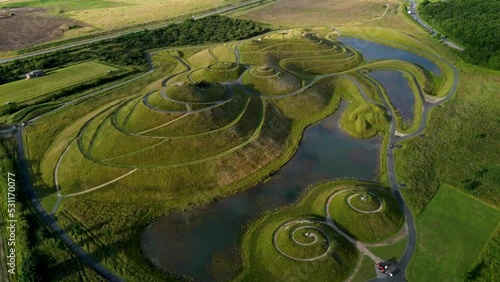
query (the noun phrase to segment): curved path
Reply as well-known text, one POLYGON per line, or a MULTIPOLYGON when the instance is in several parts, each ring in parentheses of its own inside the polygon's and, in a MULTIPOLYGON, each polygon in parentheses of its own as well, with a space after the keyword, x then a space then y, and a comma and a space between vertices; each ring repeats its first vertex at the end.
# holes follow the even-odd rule
MULTIPOLYGON (((291 259, 301 261, 313 261, 322 258, 330 251, 331 247, 330 240, 326 232, 314 226, 302 226, 298 228, 295 228, 290 236, 296 242, 294 235, 297 230, 306 228, 318 230, 324 235, 327 241, 328 249, 320 255, 312 258, 297 258, 289 255, 282 251, 277 241, 278 234, 282 228, 288 228, 288 226, 293 224, 312 223, 322 224, 331 228, 342 236, 352 244, 363 254, 369 257, 373 262, 378 263, 382 262, 383 260, 371 252, 365 244, 353 238, 338 227, 330 214, 332 200, 337 196, 346 192, 355 191, 363 191, 359 189, 354 188, 350 189, 346 189, 335 192, 329 196, 325 206, 325 221, 315 220, 293 220, 280 225, 275 231, 273 235, 273 244, 276 250, 283 255, 291 259)), ((379 210, 371 212, 373 213, 381 211, 383 207, 381 203, 379 210)), ((361 212, 356 209, 352 208, 356 211, 361 212)), ((316 235, 313 234, 315 239, 316 239, 316 235)), ((303 246, 307 244, 299 244, 303 246)), ((313 244, 316 240, 312 243, 307 245, 313 244)))
MULTIPOLYGON (((402 257, 398 264, 391 271, 395 274, 394 279, 404 279, 404 271, 410 259, 416 244, 416 234, 413 217, 399 190, 396 181, 396 176, 393 155, 393 149, 395 144, 419 134, 424 130, 429 110, 434 107, 450 99, 457 88, 458 78, 458 74, 455 68, 449 63, 441 59, 439 59, 454 70, 454 83, 447 96, 440 101, 434 104, 428 104, 424 103, 423 115, 419 127, 416 131, 401 138, 396 136, 396 126, 394 117, 391 119, 390 134, 388 147, 387 151, 390 155, 387 159, 387 167, 389 182, 395 196, 404 213, 406 220, 406 227, 409 237, 408 244, 402 257)), ((28 196, 35 209, 40 215, 42 219, 70 248, 80 259, 109 281, 120 281, 120 278, 116 276, 97 263, 92 257, 87 254, 69 238, 69 236, 60 228, 52 217, 45 211, 36 197, 28 175, 27 165, 24 155, 24 149, 22 143, 22 127, 16 134, 17 140, 19 164, 21 173, 26 186, 28 196)), ((317 76, 310 82, 296 91, 286 95, 274 96, 258 95, 264 98, 281 98, 299 94, 319 80, 323 78, 337 76, 348 79, 355 84, 363 98, 370 102, 384 106, 389 112, 390 110, 388 103, 379 86, 375 83, 379 95, 383 104, 378 103, 367 97, 361 85, 355 77, 347 74, 337 73, 323 75, 317 76)), ((358 248, 363 254, 369 256, 375 263, 382 260, 376 256, 363 244, 350 237, 337 227, 334 223, 327 208, 326 213, 326 221, 318 222, 329 226, 343 236, 358 248)), ((113 86, 63 104, 61 108, 96 94, 101 93, 128 83, 128 81, 113 86)), ((241 146, 250 142, 258 136, 263 120, 262 116, 259 126, 250 138, 241 144, 228 151, 230 152, 237 150, 241 146)), ((216 155, 200 160, 169 166, 174 167, 196 163, 207 159, 211 159, 221 156, 217 153, 216 155)), ((241 76, 238 80, 230 83, 225 83, 226 86, 234 85, 242 87, 241 76)), ((148 58, 151 68, 149 72, 135 78, 138 79, 149 74, 154 71, 152 61, 148 58)), ((236 59, 239 63, 240 56, 238 48, 238 42, 235 46, 236 59)), ((177 59, 186 66, 186 70, 181 73, 191 70, 192 68, 179 58, 177 59)), ((45 114, 29 121, 29 123, 33 122, 45 115, 45 114)), ((331 195, 327 203, 328 207, 334 195, 331 195)), ((420 86, 416 83, 422 97, 420 86)), ((167 79, 163 81, 162 85, 165 86, 167 79)), ((180 74, 179 73, 168 78, 170 78, 180 74)), ((371 79, 363 74, 368 80, 371 79)), ((46 114, 52 113, 52 110, 46 114)), ((58 197, 60 193, 58 190, 58 197)), ((89 159, 96 161, 92 158, 89 159)))
POLYGON ((16 134, 17 158, 20 175, 26 191, 27 196, 32 206, 44 224, 52 230, 56 236, 60 238, 72 252, 75 255, 86 265, 92 269, 105 279, 108 281, 125 281, 104 267, 94 258, 83 250, 79 245, 74 242, 64 229, 62 229, 51 215, 49 215, 43 207, 39 199, 37 199, 31 180, 28 174, 28 165, 25 156, 23 143, 22 130, 18 130, 16 134))
MULTIPOLYGON (((401 137, 396 135, 396 130, 395 113, 392 113, 391 120, 389 140, 387 150, 387 171, 389 183, 398 203, 402 209, 406 219, 408 234, 408 242, 403 255, 395 267, 391 270, 394 276, 391 279, 395 281, 402 281, 406 280, 405 275, 405 270, 409 262, 416 247, 416 242, 417 238, 416 233, 414 218, 399 189, 396 178, 396 171, 394 159, 394 153, 395 145, 407 139, 420 135, 427 123, 429 111, 433 108, 449 100, 457 90, 459 77, 458 72, 452 64, 438 57, 436 59, 440 60, 452 69, 454 82, 452 86, 445 97, 439 101, 433 104, 425 103, 423 92, 419 84, 416 83, 421 99, 423 99, 423 109, 422 118, 418 129, 411 133, 401 137)), ((391 109, 385 96, 377 83, 375 83, 378 93, 388 111, 391 109)), ((363 74, 362 75, 369 80, 374 80, 364 74, 363 74)), ((416 82, 416 79, 413 75, 413 78, 416 82)))

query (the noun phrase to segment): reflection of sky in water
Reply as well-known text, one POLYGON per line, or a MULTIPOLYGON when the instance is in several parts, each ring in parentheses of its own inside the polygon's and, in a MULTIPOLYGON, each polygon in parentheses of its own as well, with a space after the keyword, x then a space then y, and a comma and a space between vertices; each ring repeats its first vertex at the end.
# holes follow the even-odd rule
POLYGON ((390 99, 391 103, 398 111, 400 116, 404 119, 410 122, 413 120, 414 114, 414 108, 415 98, 409 85, 407 79, 403 76, 401 72, 396 71, 384 70, 377 70, 369 72, 369 76, 380 82, 385 89, 390 99))
POLYGON ((295 202, 303 190, 309 185, 322 180, 344 177, 350 177, 371 180, 377 177, 378 159, 380 147, 380 140, 376 138, 367 140, 354 139, 338 128, 338 120, 346 105, 342 105, 336 113, 317 124, 306 129, 303 139, 294 157, 268 181, 249 190, 188 212, 190 222, 182 221, 182 214, 174 214, 161 219, 145 234, 146 252, 155 258, 159 263, 180 274, 185 274, 197 279, 205 281, 214 280, 209 273, 209 265, 215 253, 225 251, 235 254, 231 261, 236 265, 239 261, 239 256, 236 252, 239 247, 238 235, 244 231, 242 227, 244 223, 258 216, 262 212, 295 202))
MULTIPOLYGON (((145 244, 144 250, 154 261, 176 273, 186 275, 202 281, 211 281, 215 278, 210 272, 214 256, 222 255, 226 258, 224 268, 236 267, 241 264, 238 249, 240 244, 239 239, 244 231, 243 225, 263 212, 295 202, 307 186, 322 180, 345 177, 371 180, 377 177, 380 142, 379 138, 363 140, 353 138, 338 128, 338 121, 345 106, 344 104, 334 115, 306 129, 303 139, 294 157, 267 182, 260 184, 249 190, 211 204, 182 213, 174 214, 160 219, 144 234, 145 244)), ((366 61, 385 59, 400 59, 420 65, 437 74, 441 73, 437 66, 428 59, 412 53, 372 42, 352 38, 340 37, 339 41, 352 46, 361 52, 366 61)), ((229 278, 237 274, 235 271, 222 276, 229 278)))
POLYGON ((432 72, 437 75, 441 74, 441 71, 435 63, 428 59, 419 55, 410 52, 385 45, 372 42, 356 38, 346 37, 337 37, 336 39, 340 42, 352 47, 361 53, 366 62, 385 59, 393 59, 402 60, 416 64, 421 66, 432 72))

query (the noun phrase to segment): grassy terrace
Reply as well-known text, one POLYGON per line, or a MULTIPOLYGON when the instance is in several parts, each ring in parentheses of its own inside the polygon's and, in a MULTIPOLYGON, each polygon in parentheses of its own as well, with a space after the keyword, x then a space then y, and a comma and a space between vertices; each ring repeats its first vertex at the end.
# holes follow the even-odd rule
MULTIPOLYGON (((389 125, 386 109, 368 102, 359 91, 358 85, 371 100, 380 101, 374 85, 355 70, 397 67, 414 75, 422 87, 432 87, 432 80, 418 67, 397 61, 377 62, 366 66, 357 52, 327 38, 328 30, 322 30, 303 36, 300 29, 282 33, 271 33, 258 38, 229 44, 161 50, 155 51, 153 60, 159 68, 152 76, 143 78, 122 87, 46 116, 26 128, 25 140, 36 189, 45 208, 55 212, 59 222, 77 242, 109 268, 128 280, 137 280, 145 277, 149 280, 165 279, 164 275, 151 267, 143 258, 139 244, 141 233, 152 220, 162 215, 212 201, 251 187, 277 170, 292 157, 300 141, 304 128, 332 114, 343 99, 350 104, 341 119, 342 128, 355 137, 366 138, 385 134, 389 125), (57 190, 63 195, 61 204, 57 205, 57 190)), ((382 213, 373 215, 353 214, 335 209, 330 211, 341 229, 366 242, 377 242, 390 237, 400 229, 402 217, 387 189, 371 186, 365 189, 377 194, 376 199, 381 201, 382 213), (391 228, 363 230, 352 221, 352 216, 372 225, 386 224, 391 228)), ((338 232, 330 230, 323 234, 322 242, 333 241, 341 259, 354 266, 358 253, 338 232)), ((268 274, 253 270, 241 279, 263 278, 270 279, 287 267, 299 265, 281 258, 268 274)), ((317 263, 318 268, 326 266, 337 269, 339 279, 348 277, 354 269, 339 267, 333 259, 317 263)), ((304 253, 290 245, 284 247, 298 256, 322 254, 322 245, 304 253)), ((365 209, 367 203, 356 198, 352 203, 360 209, 365 209)), ((267 261, 274 255, 268 250, 258 255, 267 261)), ((307 214, 305 206, 297 205, 297 216, 307 214)), ((326 278, 327 272, 317 272, 319 278, 326 278)), ((335 206, 341 202, 340 196, 335 199, 335 206)), ((322 227, 321 222, 311 230, 322 227)), ((329 192, 336 190, 328 185, 329 192)))
POLYGON ((38 78, 18 81, 2 85, 0 85, 0 104, 4 104, 7 102, 23 102, 30 99, 43 96, 52 92, 91 81, 98 78, 105 77, 108 73, 109 69, 114 72, 122 70, 120 68, 96 62, 86 62, 83 63, 48 72, 46 75, 38 78))

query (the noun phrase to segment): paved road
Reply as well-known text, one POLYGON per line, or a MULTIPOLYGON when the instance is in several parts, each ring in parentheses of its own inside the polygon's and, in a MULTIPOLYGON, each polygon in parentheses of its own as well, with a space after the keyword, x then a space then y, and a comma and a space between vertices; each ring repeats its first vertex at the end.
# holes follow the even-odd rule
MULTIPOLYGON (((18 59, 22 59, 53 52, 87 44, 93 43, 122 36, 128 34, 139 32, 145 30, 153 30, 162 28, 172 24, 173 23, 168 23, 150 28, 129 31, 106 36, 104 36, 92 39, 84 40, 62 46, 58 47, 51 48, 39 51, 24 55, 17 56, 8 58, 0 59, 0 63, 12 61, 18 59)), ((198 19, 209 16, 223 13, 234 10, 260 2, 261 0, 252 1, 224 8, 197 16, 193 17, 194 19, 198 19)), ((183 21, 178 21, 174 23, 177 24, 183 21)))
MULTIPOLYGON (((417 5, 415 1, 411 1, 410 4, 409 10, 411 13, 410 15, 422 26, 431 33, 434 34, 439 33, 435 30, 424 21, 421 18, 418 13, 417 9, 417 5)), ((457 49, 455 50, 463 51, 464 49, 451 41, 448 39, 444 39, 443 42, 445 44, 452 48, 457 49)))
POLYGON ((65 231, 58 224, 53 217, 47 213, 36 196, 28 172, 28 167, 25 156, 22 134, 22 128, 16 132, 16 139, 18 162, 20 174, 29 200, 32 206, 46 226, 48 226, 67 246, 71 251, 74 254, 84 263, 91 268, 108 281, 125 281, 102 266, 91 256, 84 251, 79 245, 75 243, 65 231))
MULTIPOLYGON (((424 101, 423 106, 424 108, 421 121, 418 129, 412 133, 399 138, 396 134, 396 125, 394 115, 394 113, 392 113, 389 144, 387 150, 388 155, 387 160, 387 169, 390 186, 405 216, 408 230, 408 242, 405 251, 403 255, 395 267, 391 270, 394 276, 390 277, 390 281, 406 281, 405 271, 410 261, 416 246, 417 237, 413 215, 401 194, 396 179, 396 170, 394 160, 394 145, 395 145, 407 139, 412 138, 421 134, 427 124, 428 114, 431 109, 449 100, 457 90, 458 86, 458 72, 454 66, 445 60, 437 58, 452 68, 454 75, 454 82, 452 87, 444 98, 438 102, 431 104, 424 101)), ((382 94, 380 89, 377 84, 377 90, 386 108, 389 109, 388 103, 382 94)), ((417 85, 420 97, 423 99, 423 92, 418 83, 415 85, 417 85)), ((364 74, 364 76, 371 80, 372 79, 364 74)), ((416 80, 416 79, 413 75, 411 79, 416 80)), ((374 280, 377 281, 385 281, 383 280, 374 280)))

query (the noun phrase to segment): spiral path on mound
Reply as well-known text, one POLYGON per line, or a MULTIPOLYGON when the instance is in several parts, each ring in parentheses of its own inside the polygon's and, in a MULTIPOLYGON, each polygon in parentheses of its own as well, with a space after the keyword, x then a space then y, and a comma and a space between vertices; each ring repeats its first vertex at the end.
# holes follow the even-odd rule
POLYGON ((322 259, 329 253, 334 252, 332 239, 331 239, 326 230, 338 233, 358 248, 358 250, 371 258, 376 264, 383 260, 373 254, 365 245, 338 228, 330 214, 330 206, 333 199, 334 198, 344 193, 355 192, 355 194, 351 195, 346 202, 347 206, 358 212, 366 214, 372 214, 382 211, 384 207, 383 203, 379 196, 371 192, 356 188, 337 191, 329 196, 325 206, 326 218, 322 221, 316 220, 302 219, 294 220, 286 222, 279 226, 275 231, 273 235, 273 246, 280 254, 288 258, 298 261, 312 261, 322 259), (320 253, 306 258, 298 257, 292 254, 285 252, 278 241, 278 235, 282 232, 289 231, 291 228, 291 233, 289 234, 290 242, 296 245, 297 248, 305 248, 318 244, 318 234, 325 238, 327 248, 320 253), (378 201, 379 205, 378 209, 367 211, 362 210, 352 207, 348 200, 353 197, 367 195, 367 194, 372 196, 378 201), (296 240, 297 233, 305 228, 311 230, 309 233, 304 235, 313 241, 304 243, 296 240), (291 227, 297 224, 307 224, 307 225, 294 228, 291 227), (324 226, 325 229, 320 228, 316 225, 324 226))

